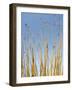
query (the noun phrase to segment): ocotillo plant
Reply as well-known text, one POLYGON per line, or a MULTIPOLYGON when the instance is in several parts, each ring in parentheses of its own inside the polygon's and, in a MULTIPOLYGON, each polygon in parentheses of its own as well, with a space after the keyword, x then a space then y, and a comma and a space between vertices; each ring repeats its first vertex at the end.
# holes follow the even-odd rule
POLYGON ((26 76, 29 77, 30 77, 30 73, 29 66, 29 51, 27 49, 27 62, 26 66, 27 64, 26 71, 26 76))
POLYGON ((32 76, 35 76, 35 62, 33 49, 32 50, 32 76))
POLYGON ((44 52, 45 50, 44 55, 44 70, 43 75, 46 76, 47 66, 48 54, 48 44, 47 41, 45 47, 44 52))
POLYGON ((43 65, 42 56, 42 52, 40 47, 39 51, 39 55, 40 67, 40 76, 43 76, 43 65))

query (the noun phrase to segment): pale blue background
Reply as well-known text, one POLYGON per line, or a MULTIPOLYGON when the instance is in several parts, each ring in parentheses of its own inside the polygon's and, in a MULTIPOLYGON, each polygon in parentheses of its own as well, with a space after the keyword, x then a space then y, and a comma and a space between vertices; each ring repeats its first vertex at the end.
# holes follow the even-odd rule
MULTIPOLYGON (((44 46, 43 42, 44 42, 46 38, 48 42, 48 48, 49 58, 51 55, 53 47, 53 43, 55 43, 52 41, 56 40, 56 45, 59 45, 58 44, 60 32, 62 35, 62 39, 63 37, 63 14, 52 14, 36 13, 32 13, 22 12, 21 15, 21 49, 22 47, 21 51, 22 55, 22 60, 25 53, 26 55, 27 49, 27 48, 31 48, 32 47, 32 43, 33 43, 33 47, 35 51, 36 55, 36 59, 37 67, 39 67, 38 58, 38 53, 37 55, 38 51, 38 47, 39 49, 41 46, 42 50, 42 54, 44 55, 44 46)), ((55 46, 57 47, 59 46, 57 46, 55 46)))

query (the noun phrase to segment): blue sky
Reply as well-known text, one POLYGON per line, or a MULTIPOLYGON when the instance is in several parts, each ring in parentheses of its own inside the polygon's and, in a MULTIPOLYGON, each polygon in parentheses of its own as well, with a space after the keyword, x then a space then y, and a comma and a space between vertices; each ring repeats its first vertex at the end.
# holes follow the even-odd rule
MULTIPOLYGON (((44 47, 44 41, 47 40, 48 42, 49 56, 49 58, 52 52, 53 46, 53 41, 56 40, 56 44, 58 44, 59 39, 59 35, 61 32, 62 36, 63 39, 63 15, 61 14, 50 14, 46 13, 48 14, 44 13, 46 14, 42 13, 32 13, 22 12, 21 15, 21 46, 22 50, 21 48, 22 54, 22 58, 27 49, 28 48, 33 46, 33 49, 34 47, 36 53, 38 53, 38 48, 40 48, 41 46, 42 50, 42 54, 44 54, 44 49, 43 51, 44 47)), ((38 57, 36 57, 36 62, 38 61, 38 57)))

